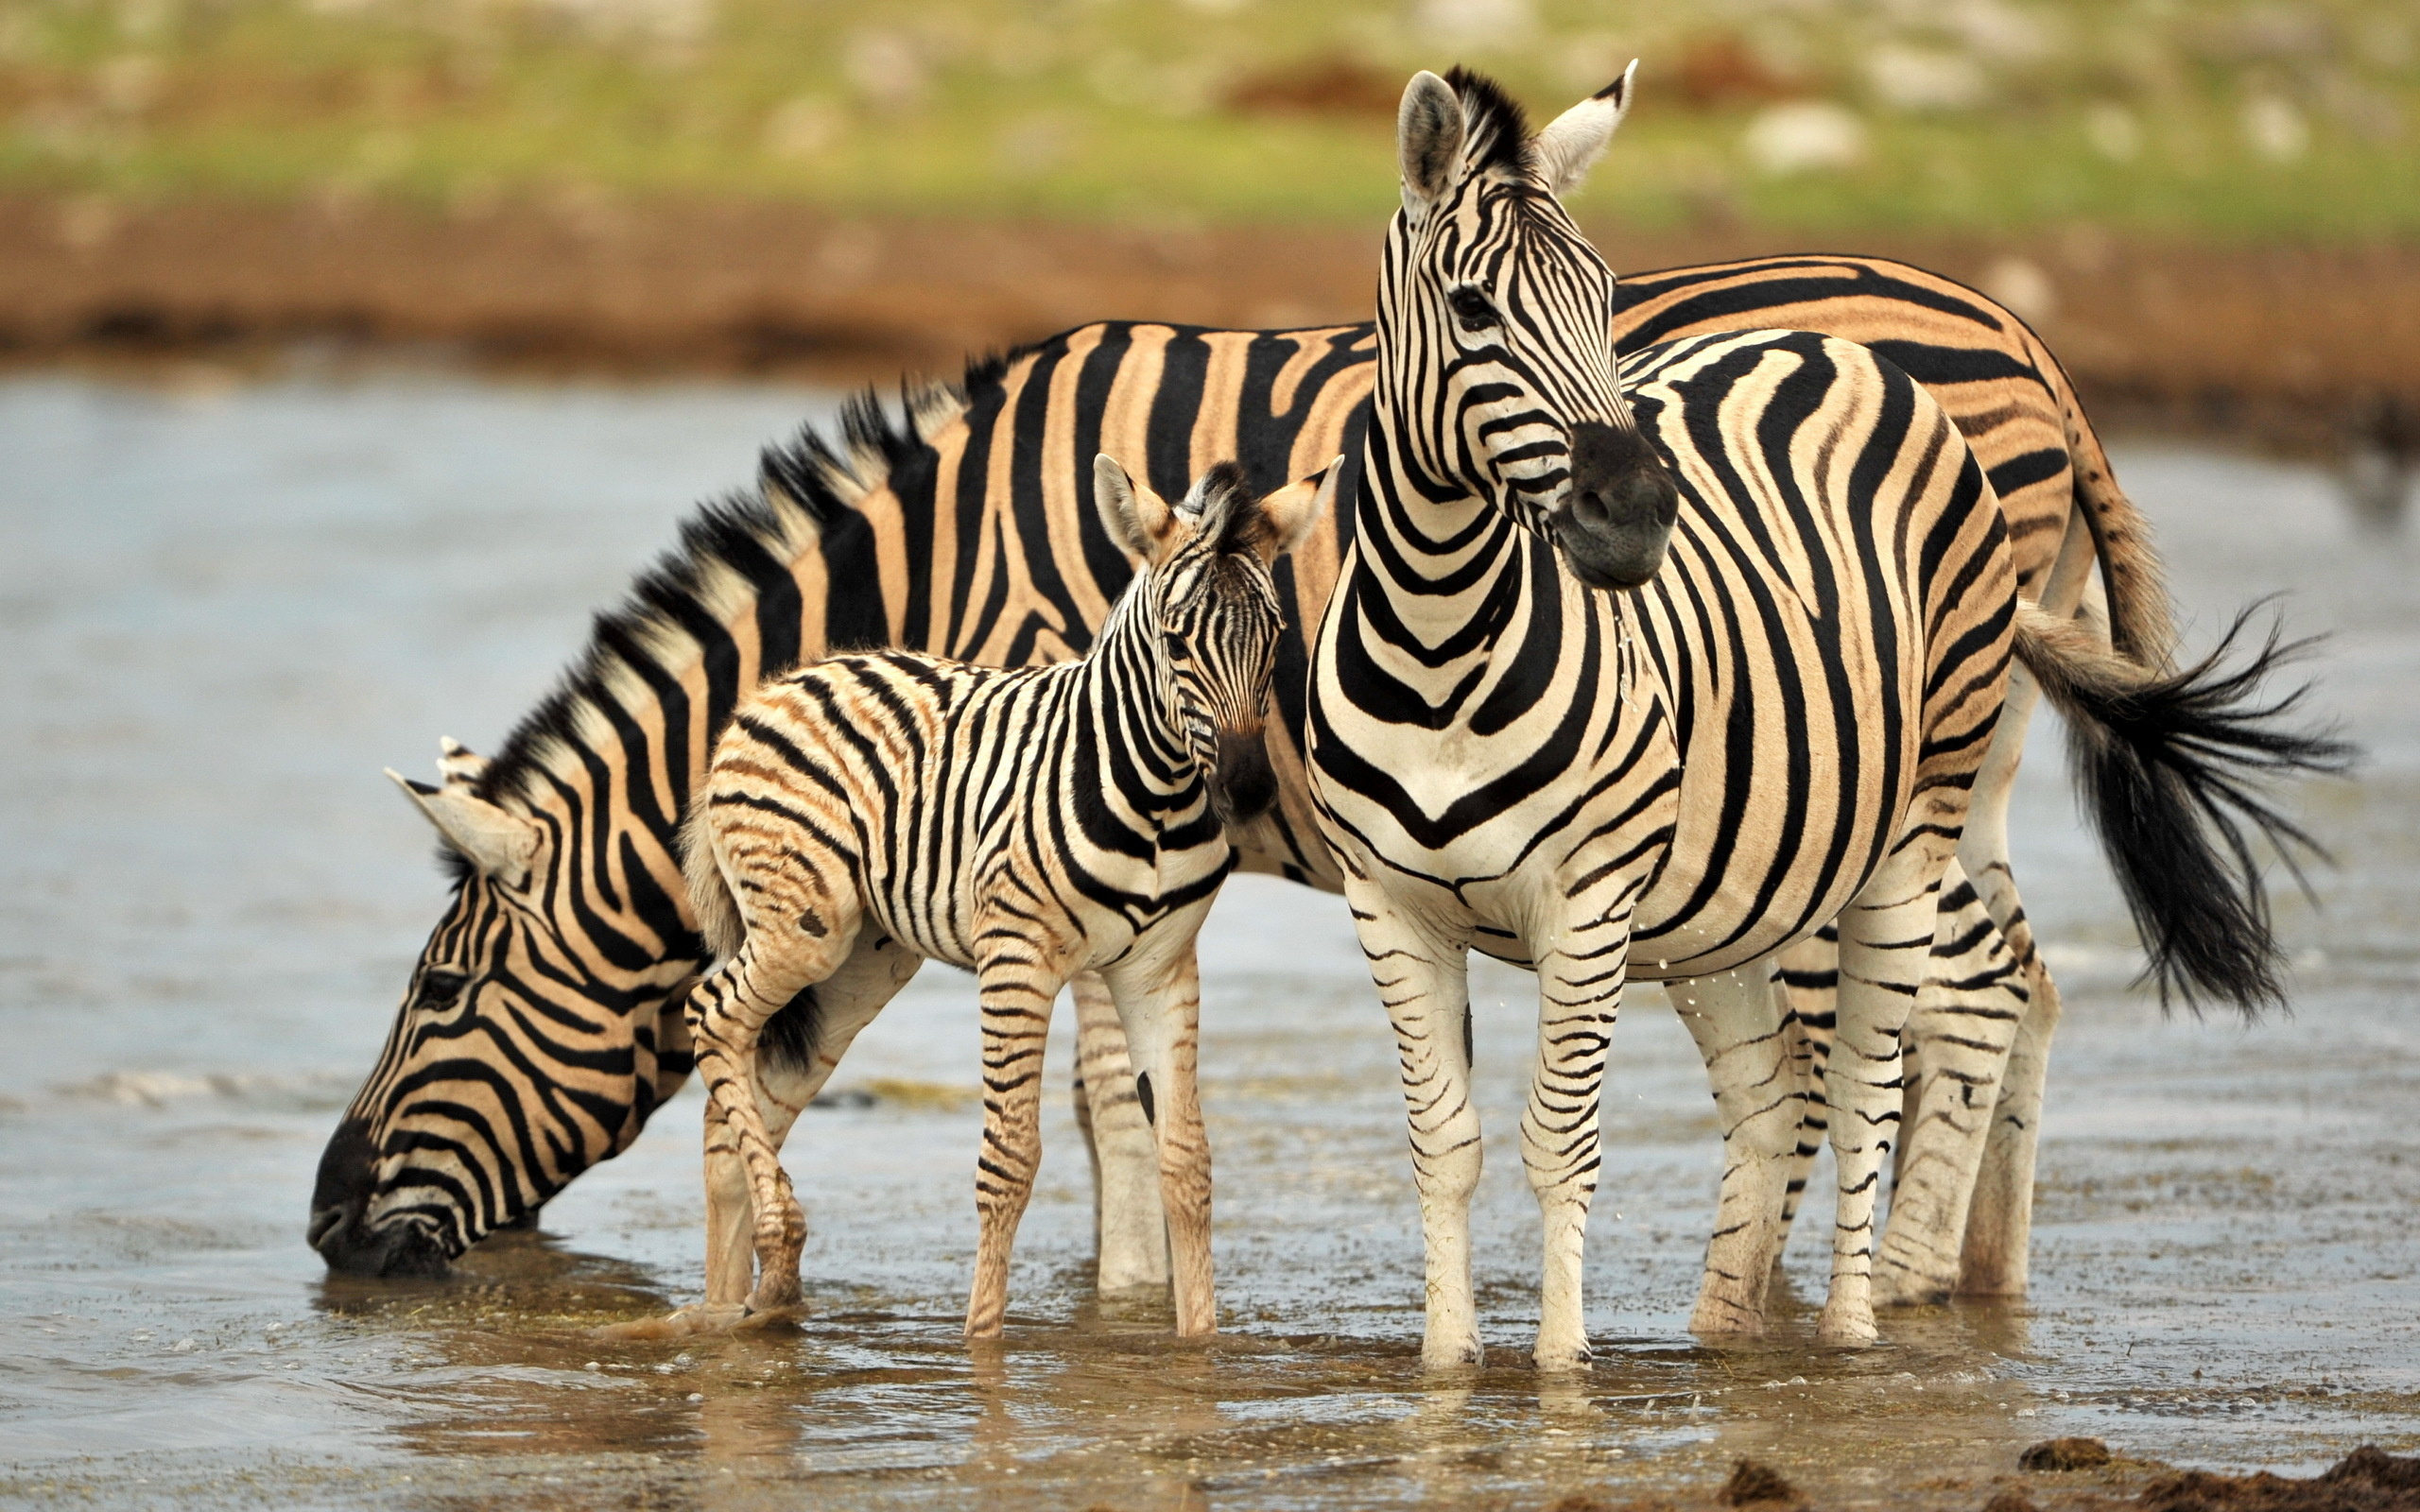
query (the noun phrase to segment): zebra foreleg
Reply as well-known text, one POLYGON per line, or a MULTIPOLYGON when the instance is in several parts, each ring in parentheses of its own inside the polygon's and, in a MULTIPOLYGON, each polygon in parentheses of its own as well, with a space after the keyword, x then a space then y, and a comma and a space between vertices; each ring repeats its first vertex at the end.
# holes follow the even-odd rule
POLYGON ((1006 935, 996 927, 979 931, 987 950, 977 968, 980 990, 984 1125, 977 1178, 978 1240, 965 1331, 969 1338, 996 1337, 1004 1326, 1011 1259, 1015 1233, 1029 1200, 1041 1155, 1040 1120, 1041 1081, 1050 1013, 1067 974, 1052 960, 1056 953, 1006 935))
POLYGON ((1396 1036, 1415 1182, 1420 1194, 1426 1258, 1426 1320, 1422 1363, 1431 1370, 1480 1364, 1482 1357, 1471 1280, 1469 1206, 1481 1174, 1483 1159, 1479 1120, 1470 1094, 1470 1025, 1465 946, 1437 943, 1346 859, 1345 889, 1361 946, 1396 1036))
POLYGON ((1890 1211, 1875 1272, 1876 1305, 1921 1303, 1944 1298, 1955 1285, 1978 1171, 1997 1108, 2012 1044, 2028 1005, 2029 989, 1994 919, 1954 862, 1945 881, 1929 967, 1905 1038, 1922 1063, 1921 1076, 1911 1077, 1890 1211))
POLYGON ((1583 1366, 1591 1353, 1585 1332, 1583 1277, 1585 1228, 1601 1164, 1599 1120, 1602 1082, 1624 983, 1631 913, 1626 901, 1549 950, 1536 953, 1540 1000, 1538 1054, 1520 1129, 1525 1170, 1540 1207, 1543 1235, 1541 1314, 1533 1359, 1542 1371, 1583 1366))
POLYGON ((1894 1142, 1902 1115, 1901 1042, 1910 1015, 1924 982, 1935 932, 1939 878, 1947 857, 1934 857, 1920 840, 1893 856, 1842 913, 1838 1023, 1824 1077, 1830 1138, 1839 1180, 1830 1292, 1819 1323, 1819 1337, 1827 1343, 1863 1346, 1877 1338, 1872 1312, 1871 1279, 1875 1257, 1876 1215, 1884 1162, 1894 1142))
POLYGON ((1098 974, 1086 971, 1072 980, 1077 1023, 1077 1076, 1074 1093, 1079 1127, 1086 1139, 1095 1177, 1097 1236, 1097 1289, 1101 1292, 1167 1285, 1169 1278, 1168 1247, 1160 1192, 1159 1158, 1151 1125, 1139 1103, 1127 1038, 1113 995, 1098 974))
POLYGON ((1181 946, 1157 960, 1122 962, 1106 974, 1132 1055, 1132 1071, 1142 1112, 1155 1137, 1159 1188, 1156 1209, 1165 1212, 1177 1332, 1180 1337, 1204 1336, 1216 1331, 1216 1306, 1211 1241, 1211 1159, 1198 1096, 1199 971, 1192 936, 1188 932, 1181 946))
POLYGON ((1788 1017, 1773 980, 1772 957, 1763 957, 1723 973, 1667 983, 1673 1007, 1693 1037, 1707 1068, 1722 1132, 1724 1160, 1716 1226, 1708 1246, 1702 1287, 1689 1327, 1701 1334, 1754 1334, 1762 1332, 1766 1288, 1778 1245, 1784 1200, 1803 1129, 1807 1046, 1788 1017))

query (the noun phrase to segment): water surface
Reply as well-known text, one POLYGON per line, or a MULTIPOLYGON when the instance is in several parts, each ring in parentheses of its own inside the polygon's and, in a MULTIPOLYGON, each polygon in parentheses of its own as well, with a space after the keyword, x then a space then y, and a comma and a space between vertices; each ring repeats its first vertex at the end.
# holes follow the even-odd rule
POLYGON ((2128 983, 2139 960, 2105 870, 2073 818, 2047 717, 2022 782, 2014 840, 2022 885, 2067 1000, 2047 1122, 2030 1302, 1887 1314, 1883 1348, 1854 1354, 1814 1349, 1829 1215, 1807 1212, 1787 1260, 1794 1292, 1764 1344, 1712 1351, 1685 1333, 1719 1166, 1702 1067, 1655 990, 1639 993, 1616 1040, 1605 1182, 1589 1239, 1594 1370, 1547 1388, 1522 1361, 1534 1317, 1536 1222, 1512 1138, 1529 1054, 1529 979, 1492 968, 1474 980, 1490 1161, 1476 1217, 1489 1370, 1450 1389, 1418 1374, 1420 1249, 1390 1041, 1338 901, 1255 878, 1234 884, 1205 938, 1204 1091, 1217 1159, 1222 1336, 1208 1347, 1174 1347, 1164 1308, 1091 1295, 1088 1180, 1063 1094, 1050 1100, 1043 1183, 1022 1232, 1007 1340, 972 1351, 957 1336, 974 1238, 975 1022, 970 980, 933 967, 858 1043, 838 1084, 924 1083, 930 1096, 838 1099, 802 1121, 788 1157, 810 1214, 805 1329, 680 1345, 596 1345, 586 1328, 694 1298, 701 1264, 694 1093, 547 1209, 544 1234, 494 1240, 443 1284, 331 1280, 301 1237, 317 1152, 375 1051, 442 890, 427 831, 377 769, 428 775, 440 733, 492 749, 694 498, 746 480, 753 449, 830 400, 775 387, 555 387, 404 376, 182 390, 33 376, 0 383, 0 1502, 465 1505, 509 1496, 542 1505, 1541 1506, 1566 1493, 1698 1495, 1751 1453, 1837 1504, 1979 1505, 2026 1442, 2074 1432, 2180 1464, 2309 1470, 2360 1441, 2420 1446, 2420 1154, 2407 1122, 2420 1085, 2420 552, 2355 533, 2321 473, 2187 450, 2121 449, 2120 473, 2153 518, 2199 641, 2251 597, 2279 590, 2295 628, 2328 631, 2318 696, 2371 750, 2362 782, 2306 789, 2303 809, 2342 863, 2279 906, 2297 960, 2292 1018, 2256 1027, 2168 1020, 2128 983))

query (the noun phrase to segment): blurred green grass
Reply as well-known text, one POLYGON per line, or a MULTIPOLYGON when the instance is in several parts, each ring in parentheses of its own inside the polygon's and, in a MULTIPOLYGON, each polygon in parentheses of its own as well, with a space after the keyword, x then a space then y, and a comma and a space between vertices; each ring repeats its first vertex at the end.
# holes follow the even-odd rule
POLYGON ((1212 219, 1369 218, 1394 203, 1390 105, 1410 69, 1462 60, 1498 74, 1543 119, 1641 57, 1640 104, 1585 198, 1589 215, 1638 224, 1984 232, 2075 224, 2227 239, 2356 240, 2420 232, 2420 10, 2408 0, 1704 0, 1692 6, 1617 0, 904 0, 847 7, 780 0, 6 0, 0 7, 0 191, 123 196, 379 197, 458 209, 518 197, 731 197, 804 200, 872 213, 1212 219))

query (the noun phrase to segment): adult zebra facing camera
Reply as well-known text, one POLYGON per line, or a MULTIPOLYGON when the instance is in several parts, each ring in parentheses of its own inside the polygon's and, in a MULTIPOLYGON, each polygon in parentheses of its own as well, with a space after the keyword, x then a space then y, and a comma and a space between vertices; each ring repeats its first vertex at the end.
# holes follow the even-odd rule
POLYGON ((1599 1094, 1624 983, 1665 980, 1704 1056, 1725 1129, 1723 1194, 1693 1328, 1756 1329, 1801 1117, 1771 958, 1840 919, 1840 1021, 1824 1081, 1841 1190, 1824 1339, 1871 1342, 1876 1194, 1900 1106, 1899 1040, 1927 974, 1974 786, 2005 706, 2014 652, 2077 727, 2103 834, 2165 981, 2252 1006, 2274 992, 2274 944, 2230 812, 2290 842, 2298 834, 2241 783, 2251 772, 2341 765, 2335 742, 2279 730, 2252 696, 2273 657, 2160 677, 2020 597, 2001 506, 1948 416, 1903 371, 1867 350, 1809 334, 1757 332, 1677 341, 1631 355, 1623 392, 1544 333, 1584 326, 1614 279, 1568 226, 1556 197, 1602 147, 1625 103, 1621 82, 1530 137, 1518 109, 1483 79, 1418 76, 1398 117, 1405 201, 1388 234, 1374 390, 1349 547, 1312 655, 1306 744, 1312 796, 1397 1040, 1427 1255, 1426 1362, 1442 1367, 1478 1361, 1467 1217, 1482 1150, 1471 1089, 1466 954, 1475 948, 1538 971, 1538 1053, 1520 1143, 1546 1231, 1538 1365, 1558 1369, 1585 1361, 1581 1247, 1599 1167, 1599 1094), (1633 516, 1618 557, 1566 524, 1571 483, 1535 465, 1593 424, 1651 436, 1679 490, 1678 510, 1633 516))

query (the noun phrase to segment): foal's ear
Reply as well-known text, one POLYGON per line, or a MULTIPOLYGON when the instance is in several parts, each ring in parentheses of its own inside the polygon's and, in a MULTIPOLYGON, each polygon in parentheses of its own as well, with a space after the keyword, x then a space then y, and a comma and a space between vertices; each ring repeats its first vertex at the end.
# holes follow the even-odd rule
POLYGON ((1549 189, 1559 198, 1578 188, 1608 145, 1611 136, 1626 115, 1633 94, 1633 82, 1637 64, 1634 59, 1620 77, 1595 95, 1567 110, 1539 133, 1534 143, 1540 171, 1549 189))
POLYGON ((1341 455, 1321 472, 1283 487, 1258 502, 1264 527, 1254 532, 1253 546, 1266 565, 1300 546, 1335 508, 1339 481, 1344 472, 1341 455))
POLYGON ((1176 512, 1149 485, 1136 482, 1118 461, 1105 453, 1098 455, 1094 465, 1096 503, 1106 530, 1114 543, 1155 565, 1164 559, 1182 537, 1182 524, 1176 512))

